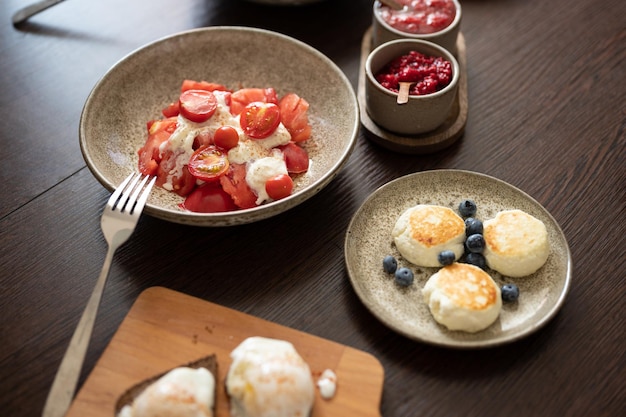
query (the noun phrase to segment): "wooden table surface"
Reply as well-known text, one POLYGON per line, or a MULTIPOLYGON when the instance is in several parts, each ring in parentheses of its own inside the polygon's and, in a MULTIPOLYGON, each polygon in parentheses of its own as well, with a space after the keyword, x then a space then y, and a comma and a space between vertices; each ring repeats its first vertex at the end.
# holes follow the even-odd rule
MULTIPOLYGON (((626 416, 624 312, 626 209, 626 29, 624 0, 464 0, 462 29, 467 47, 469 117, 463 138, 449 148, 431 155, 415 156, 393 153, 371 143, 361 130, 355 150, 341 173, 315 197, 279 216, 248 225, 220 228, 201 228, 177 225, 144 215, 130 241, 115 256, 81 378, 82 385, 138 295, 148 287, 162 286, 371 353, 381 362, 386 372, 380 413, 384 416, 626 416), (518 187, 539 201, 556 219, 568 240, 573 260, 572 286, 562 309, 547 326, 518 342, 483 350, 455 350, 436 347, 404 338, 378 321, 361 302, 350 284, 344 262, 344 236, 350 219, 369 194, 384 183, 407 174, 432 169, 462 169, 488 174, 518 187)), ((99 228, 102 209, 109 195, 87 168, 78 146, 78 125, 83 104, 94 85, 114 63, 143 44, 179 31, 213 25, 253 26, 284 33, 312 45, 334 61, 357 89, 361 39, 371 22, 371 1, 329 0, 308 6, 274 7, 234 0, 67 1, 45 11, 20 28, 13 27, 10 17, 27 1, 5 0, 0 7, 0 314, 0 409, 5 416, 39 416, 62 356, 102 266, 107 246, 99 228)))

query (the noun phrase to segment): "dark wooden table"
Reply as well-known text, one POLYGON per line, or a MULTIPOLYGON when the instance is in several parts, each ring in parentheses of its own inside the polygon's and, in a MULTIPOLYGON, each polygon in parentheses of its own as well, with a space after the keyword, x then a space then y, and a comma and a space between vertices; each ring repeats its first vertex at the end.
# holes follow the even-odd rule
MULTIPOLYGON (((469 117, 463 138, 450 148, 432 155, 412 156, 393 153, 376 146, 360 132, 354 153, 338 177, 318 195, 280 216, 248 225, 226 228, 193 228, 144 216, 130 241, 116 253, 80 382, 86 378, 139 293, 150 286, 163 286, 372 353, 384 365, 385 379, 381 409, 382 416, 626 416, 624 312, 626 209, 626 3, 622 0, 500 0, 464 0, 462 29, 468 49, 469 117), (572 287, 560 312, 545 328, 516 343, 484 350, 450 350, 415 342, 393 332, 374 318, 353 291, 344 266, 343 245, 347 225, 360 204, 380 185, 408 173, 447 168, 470 170, 495 176, 529 193, 554 216, 566 235, 573 258, 572 287)), ((39 416, 60 361, 101 268, 107 246, 100 231, 100 214, 109 194, 88 171, 78 146, 78 123, 83 104, 93 86, 116 61, 143 44, 178 31, 213 25, 244 25, 279 31, 308 43, 330 57, 357 87, 361 38, 371 22, 371 1, 331 0, 308 6, 275 8, 236 0, 66 1, 41 14, 19 29, 12 26, 10 16, 28 1, 7 0, 0 7, 0 409, 3 416, 39 416)))

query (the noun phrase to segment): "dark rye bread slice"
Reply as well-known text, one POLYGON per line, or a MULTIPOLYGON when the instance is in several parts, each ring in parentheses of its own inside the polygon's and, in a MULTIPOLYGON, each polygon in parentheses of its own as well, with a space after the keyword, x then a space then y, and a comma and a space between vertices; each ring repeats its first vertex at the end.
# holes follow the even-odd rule
MULTIPOLYGON (((115 416, 117 416, 123 407, 132 403, 136 397, 140 395, 146 388, 174 368, 173 368, 160 374, 147 379, 136 384, 125 391, 119 398, 115 407, 115 416)), ((201 368, 205 368, 213 374, 217 387, 218 375, 218 365, 216 355, 212 354, 213 355, 206 356, 184 365, 180 365, 180 367, 187 367, 195 369, 201 368)), ((213 412, 215 413, 215 399, 214 402, 214 408, 213 412)), ((216 398, 215 393, 214 394, 214 398, 216 398)))

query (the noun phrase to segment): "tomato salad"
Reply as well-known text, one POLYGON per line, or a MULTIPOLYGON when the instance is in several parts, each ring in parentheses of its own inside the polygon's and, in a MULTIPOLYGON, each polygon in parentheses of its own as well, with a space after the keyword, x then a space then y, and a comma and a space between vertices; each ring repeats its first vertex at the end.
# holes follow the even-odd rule
POLYGON ((171 103, 162 110, 163 118, 147 122, 148 136, 144 146, 138 150, 140 173, 157 177, 156 184, 185 198, 180 208, 194 212, 220 212, 251 208, 267 202, 282 199, 292 194, 294 186, 293 177, 309 169, 309 155, 301 145, 311 137, 311 126, 308 121, 308 102, 293 92, 279 98, 274 88, 245 88, 234 91, 223 85, 204 81, 183 80, 178 100, 171 103))

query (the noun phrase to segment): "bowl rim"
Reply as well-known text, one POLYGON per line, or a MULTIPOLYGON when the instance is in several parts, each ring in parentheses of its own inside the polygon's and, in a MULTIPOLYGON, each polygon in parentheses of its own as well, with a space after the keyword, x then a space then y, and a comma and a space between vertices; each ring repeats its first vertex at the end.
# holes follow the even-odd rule
POLYGON ((80 150, 89 170, 106 189, 112 192, 118 186, 101 171, 88 152, 87 129, 87 121, 91 105, 96 99, 98 93, 115 70, 120 68, 137 54, 175 39, 203 32, 207 33, 229 31, 278 38, 294 44, 308 53, 325 62, 346 88, 349 96, 354 117, 350 124, 350 138, 342 152, 329 169, 308 185, 283 199, 266 203, 256 207, 225 212, 210 213, 184 212, 157 205, 148 200, 144 212, 155 217, 176 223, 200 226, 227 226, 251 223, 280 214, 311 198, 332 181, 347 162, 356 144, 360 127, 359 104, 352 84, 341 68, 328 57, 309 44, 287 35, 266 29, 245 26, 228 25, 197 28, 181 31, 158 38, 132 50, 117 61, 99 78, 87 96, 80 115, 78 133, 80 150), (282 210, 271 210, 277 206, 281 206, 282 210), (242 217, 245 220, 235 220, 242 217))
POLYGON ((460 2, 457 0, 450 0, 454 3, 456 11, 455 17, 449 25, 439 31, 423 34, 412 33, 399 30, 388 24, 380 15, 380 10, 383 5, 377 0, 375 0, 373 6, 373 11, 374 19, 383 27, 390 32, 398 36, 413 39, 431 39, 439 37, 459 29, 462 13, 462 8, 460 2))
POLYGON ((382 86, 375 78, 371 66, 371 62, 376 54, 380 53, 383 49, 389 48, 399 44, 403 44, 407 46, 413 45, 424 46, 437 50, 442 56, 452 64, 452 78, 449 84, 442 89, 433 93, 422 95, 414 95, 410 94, 409 98, 416 100, 432 99, 448 93, 449 91, 457 88, 460 75, 460 68, 457 60, 452 53, 441 46, 430 41, 419 39, 399 39, 387 42, 380 45, 370 52, 365 63, 365 70, 366 76, 372 86, 384 94, 396 99, 399 93, 394 92, 382 86))

